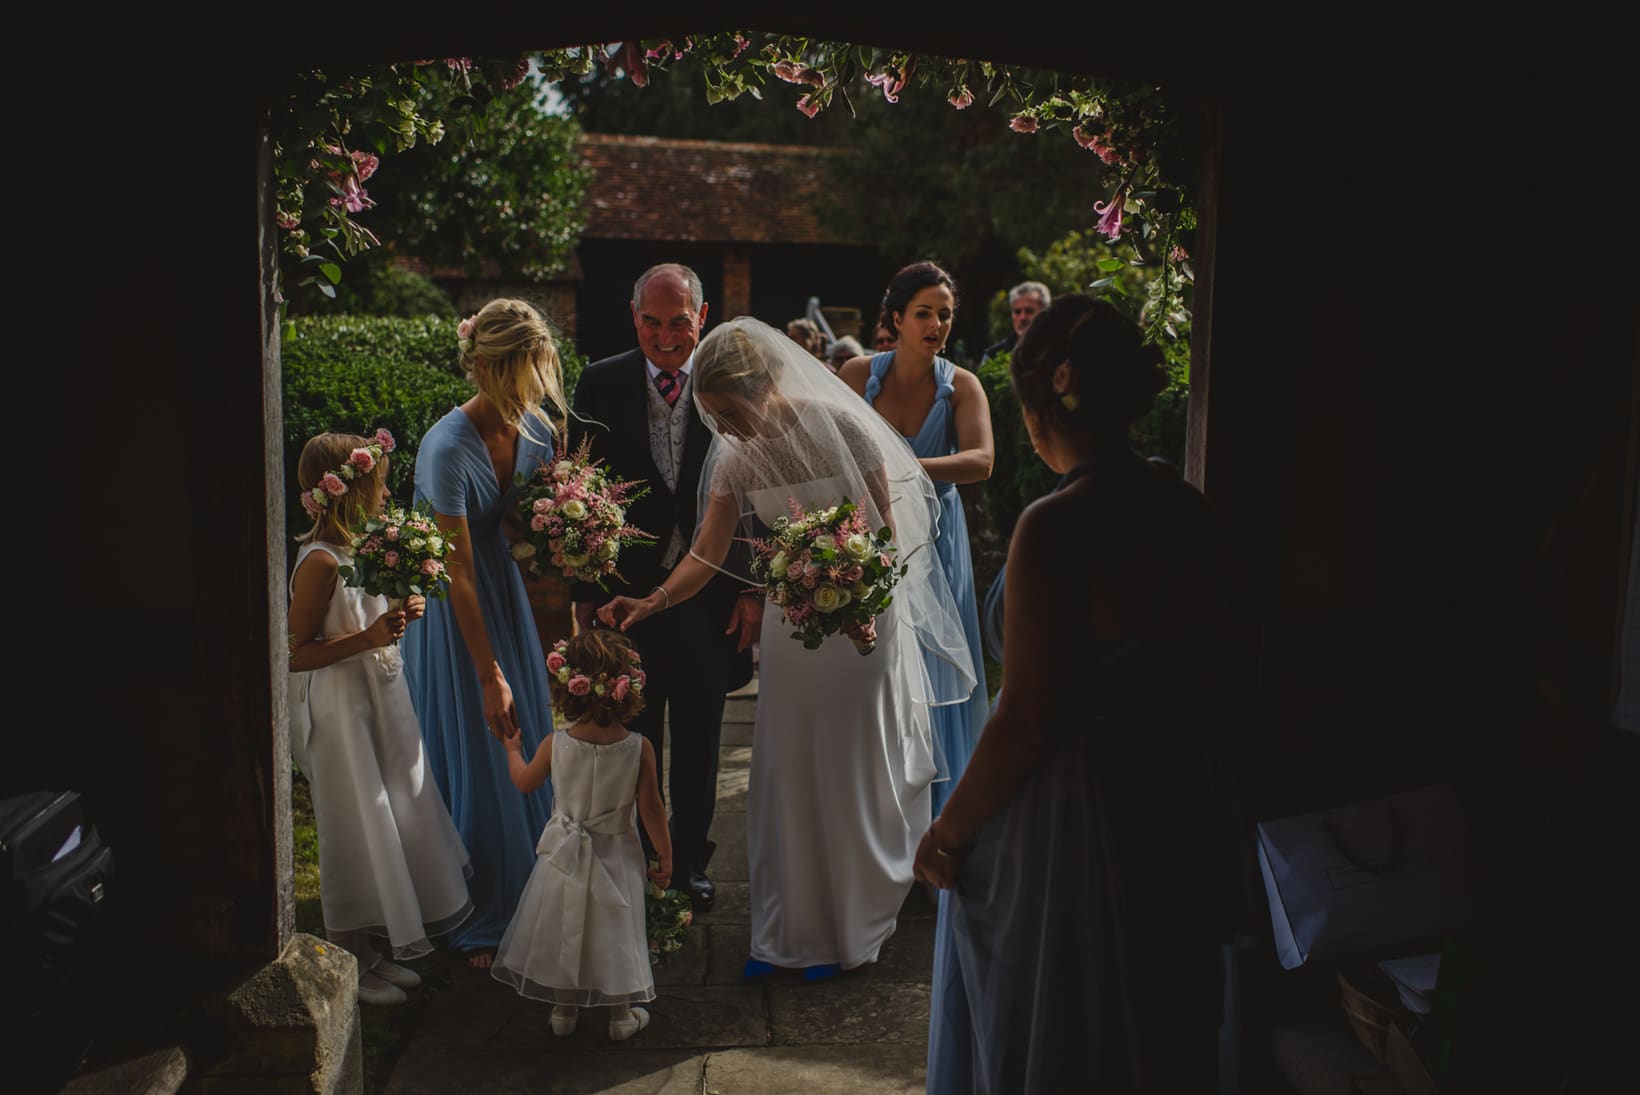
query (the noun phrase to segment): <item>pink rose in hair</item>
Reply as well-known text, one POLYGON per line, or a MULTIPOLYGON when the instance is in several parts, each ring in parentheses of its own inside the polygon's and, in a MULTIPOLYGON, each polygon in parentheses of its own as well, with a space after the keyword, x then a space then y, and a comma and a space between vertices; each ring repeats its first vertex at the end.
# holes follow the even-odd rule
POLYGON ((547 656, 546 663, 549 672, 556 674, 566 663, 566 659, 560 653, 555 650, 547 656))
POLYGON ((301 496, 302 506, 309 516, 316 518, 324 512, 325 507, 315 499, 312 491, 304 491, 301 496))
POLYGON ((383 557, 384 564, 388 567, 397 567, 400 557, 398 553, 390 550, 385 553, 383 557))
POLYGON ((618 702, 625 699, 631 686, 631 680, 629 676, 623 674, 614 680, 610 693, 612 699, 618 702))
POLYGON ((475 316, 466 318, 458 323, 457 330, 458 338, 467 339, 473 336, 476 325, 476 313, 475 316))
POLYGON ((584 675, 580 674, 571 677, 567 684, 568 690, 572 695, 581 696, 587 695, 591 691, 592 683, 590 679, 584 675))
POLYGON ((368 474, 374 469, 376 462, 375 458, 369 450, 364 448, 356 448, 351 453, 347 462, 361 474, 368 474))
POLYGON ((339 497, 347 492, 347 485, 336 473, 326 473, 321 479, 319 484, 330 497, 339 497))
POLYGON ((391 433, 386 428, 381 428, 376 431, 373 439, 382 449, 384 454, 392 453, 396 447, 396 443, 391 433))
POLYGON ((634 676, 636 686, 641 689, 646 685, 647 679, 646 673, 641 670, 637 670, 634 676))

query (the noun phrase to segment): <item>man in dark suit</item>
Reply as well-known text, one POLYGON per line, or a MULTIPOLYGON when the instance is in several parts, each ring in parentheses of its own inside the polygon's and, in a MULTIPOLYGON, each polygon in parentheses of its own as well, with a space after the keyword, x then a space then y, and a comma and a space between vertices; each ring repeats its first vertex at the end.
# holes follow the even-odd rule
POLYGON ((1011 334, 981 351, 980 366, 994 355, 1004 352, 1012 353, 1019 341, 1034 319, 1051 302, 1051 291, 1041 282, 1026 281, 1012 288, 1008 293, 1012 326, 1011 334))
MULTIPOLYGON (((628 507, 627 521, 658 538, 656 546, 624 548, 618 566, 625 584, 612 582, 607 592, 590 583, 571 585, 578 630, 593 628, 596 608, 615 595, 648 596, 687 552, 695 532, 699 478, 712 435, 695 411, 691 380, 694 352, 708 315, 700 280, 688 266, 665 264, 650 268, 635 283, 631 309, 640 348, 590 364, 577 384, 569 427, 572 446, 589 436, 593 458, 604 460, 615 477, 644 480, 651 492, 628 507)), ((635 625, 630 632, 647 674, 646 707, 629 728, 648 737, 659 759, 664 745, 663 717, 673 731, 668 794, 674 855, 673 872, 698 907, 709 907, 716 893, 705 871, 714 847, 708 838, 715 807, 719 738, 726 693, 746 683, 751 677, 751 646, 762 624, 762 593, 744 593, 744 585, 721 573, 698 595, 635 625)), ((743 547, 723 564, 732 573, 747 574, 743 547)))

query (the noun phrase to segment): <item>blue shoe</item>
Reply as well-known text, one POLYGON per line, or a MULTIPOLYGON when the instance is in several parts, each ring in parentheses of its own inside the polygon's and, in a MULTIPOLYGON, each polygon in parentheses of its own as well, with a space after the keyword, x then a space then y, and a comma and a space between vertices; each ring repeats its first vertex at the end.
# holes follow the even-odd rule
POLYGON ((753 980, 769 976, 775 973, 778 968, 771 964, 749 957, 743 969, 743 980, 753 980))
POLYGON ((830 978, 840 973, 840 966, 834 963, 808 967, 803 970, 803 981, 808 982, 815 982, 830 978))

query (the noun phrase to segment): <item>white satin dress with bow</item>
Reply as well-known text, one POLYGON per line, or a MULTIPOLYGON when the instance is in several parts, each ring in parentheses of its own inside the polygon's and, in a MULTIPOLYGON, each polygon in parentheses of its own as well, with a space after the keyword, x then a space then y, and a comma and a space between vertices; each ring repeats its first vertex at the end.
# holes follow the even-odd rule
POLYGON ((630 733, 621 741, 604 745, 585 742, 562 730, 551 737, 554 812, 538 842, 536 863, 492 965, 492 975, 532 999, 582 1007, 639 1003, 655 999, 645 920, 645 859, 637 832, 635 804, 643 737, 630 733))

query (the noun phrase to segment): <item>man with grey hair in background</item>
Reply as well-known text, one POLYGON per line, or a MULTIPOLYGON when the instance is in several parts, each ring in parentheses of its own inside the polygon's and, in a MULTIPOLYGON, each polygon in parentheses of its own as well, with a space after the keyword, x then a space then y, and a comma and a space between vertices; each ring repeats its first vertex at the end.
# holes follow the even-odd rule
MULTIPOLYGON (((694 353, 709 312, 698 275, 685 265, 668 263, 649 268, 636 280, 630 307, 638 348, 588 365, 574 390, 568 452, 589 437, 592 458, 603 460, 616 480, 642 480, 650 491, 628 506, 626 521, 658 538, 656 544, 624 546, 619 559, 620 581, 611 581, 607 590, 585 582, 570 585, 577 631, 591 630, 598 607, 616 595, 646 597, 663 582, 687 551, 695 533, 700 472, 713 436, 695 410, 691 380, 694 353)), ((640 654, 646 675, 645 708, 628 727, 649 739, 659 763, 668 727, 672 738, 667 790, 674 857, 673 876, 699 909, 711 907, 716 891, 705 871, 714 847, 708 837, 715 809, 720 727, 727 693, 751 680, 751 645, 760 632, 763 595, 719 573, 701 594, 635 625, 628 634, 640 654)), ((738 543, 724 569, 739 574, 749 573, 738 543)))
POLYGON ((1008 293, 1012 325, 1012 330, 1008 336, 983 350, 980 361, 981 366, 992 356, 1002 352, 1012 353, 1020 339, 1036 317, 1051 301, 1051 293, 1047 286, 1038 281, 1025 281, 1012 288, 1008 293))

